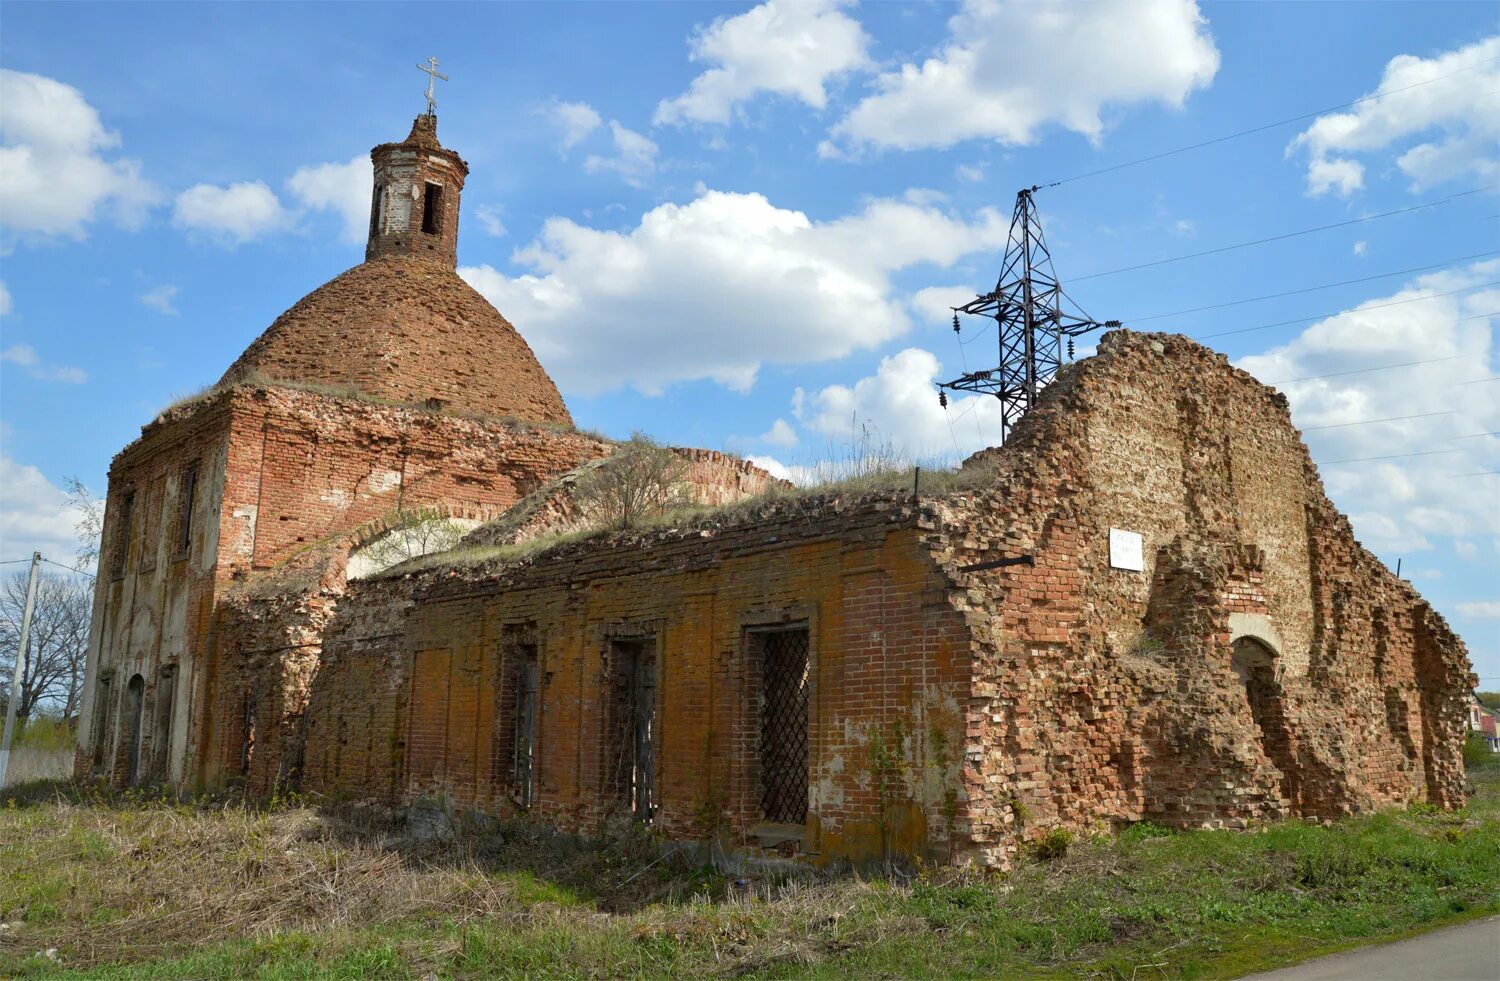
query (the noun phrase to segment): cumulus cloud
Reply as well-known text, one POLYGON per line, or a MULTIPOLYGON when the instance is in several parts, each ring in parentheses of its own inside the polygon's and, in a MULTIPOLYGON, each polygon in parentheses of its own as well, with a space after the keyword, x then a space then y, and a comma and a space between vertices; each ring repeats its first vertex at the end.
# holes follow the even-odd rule
POLYGON ((585 170, 590 173, 613 172, 631 186, 642 186, 645 181, 656 169, 656 159, 659 149, 656 143, 612 120, 609 124, 614 150, 612 156, 590 155, 585 162, 585 170))
POLYGON ((12 313, 13 305, 12 297, 5 283, 0 280, 0 317, 12 313))
POLYGON ((686 93, 659 103, 653 120, 657 125, 690 122, 729 124, 736 107, 763 93, 780 94, 819 110, 827 104, 826 84, 832 78, 867 65, 869 39, 858 22, 844 13, 836 0, 771 0, 733 17, 721 17, 696 32, 689 43, 691 60, 713 66, 693 80, 686 93))
POLYGON ((41 551, 45 556, 65 563, 75 555, 77 548, 75 529, 80 514, 68 504, 67 495, 44 476, 36 467, 19 463, 0 453, 0 485, 7 489, 0 502, 0 554, 12 557, 28 556, 32 551, 41 551))
POLYGON ((1478 619, 1500 619, 1500 601, 1478 601, 1457 603, 1456 608, 1461 615, 1478 619))
POLYGON ((554 100, 538 111, 545 116, 559 132, 559 149, 565 152, 580 143, 602 125, 602 120, 598 112, 586 103, 554 100))
POLYGON ((836 446, 873 443, 888 448, 903 460, 951 463, 978 450, 1001 442, 1001 405, 995 398, 979 395, 952 397, 946 409, 939 405, 936 383, 949 377, 933 352, 918 348, 908 348, 881 360, 876 372, 849 385, 835 384, 805 395, 801 409, 805 427, 824 436, 836 446))
POLYGON ((797 445, 799 438, 791 425, 785 419, 777 418, 768 431, 758 436, 758 441, 770 445, 782 447, 791 447, 797 445))
POLYGON ((1415 191, 1458 177, 1494 182, 1500 171, 1500 41, 1500 35, 1429 58, 1401 54, 1388 63, 1372 98, 1347 111, 1320 116, 1286 148, 1290 157, 1305 147, 1308 154, 1307 191, 1315 196, 1333 192, 1345 197, 1364 186, 1365 165, 1354 157, 1391 149, 1402 149, 1395 162, 1415 191))
POLYGON ((25 344, 14 344, 0 351, 0 362, 11 363, 23 368, 31 377, 41 381, 69 384, 81 384, 87 381, 87 373, 76 367, 44 364, 34 348, 25 344))
POLYGON ((1486 285, 1500 278, 1500 259, 1422 276, 1392 296, 1377 298, 1311 326, 1290 342, 1237 363, 1286 394, 1333 500, 1349 515, 1358 535, 1373 549, 1390 555, 1425 550, 1446 539, 1462 554, 1464 538, 1500 535, 1500 512, 1494 507, 1496 478, 1482 473, 1500 469, 1500 438, 1478 435, 1500 430, 1500 394, 1493 383, 1474 383, 1496 373, 1495 333, 1500 289, 1486 285), (1393 364, 1407 367, 1369 371, 1393 364))
POLYGON ((173 224, 190 231, 202 233, 227 244, 238 244, 287 227, 292 222, 273 191, 263 181, 234 183, 224 187, 203 183, 195 185, 177 196, 174 207, 173 224))
POLYGON ((178 312, 174 304, 175 298, 180 291, 176 285, 160 285, 149 290, 141 295, 139 299, 142 304, 165 315, 177 316, 178 312))
POLYGON ((497 206, 486 204, 478 206, 475 210, 475 217, 488 235, 495 237, 504 237, 508 231, 502 219, 502 209, 497 206))
POLYGON ((332 212, 342 220, 342 240, 359 244, 367 239, 370 221, 373 175, 372 162, 367 154, 360 154, 343 163, 325 163, 299 168, 287 182, 286 187, 304 209, 332 212))
POLYGON ((1008 144, 1030 144, 1042 126, 1055 123, 1097 141, 1104 130, 1104 109, 1152 101, 1179 108, 1192 91, 1210 84, 1219 66, 1219 55, 1195 0, 1113 0, 1084 4, 1045 4, 1011 0, 968 0, 949 22, 949 39, 940 52, 919 65, 910 63, 875 78, 874 91, 835 125, 820 151, 824 156, 850 155, 864 149, 912 149, 950 146, 968 139, 989 139, 1008 144))
POLYGON ((139 161, 106 155, 122 143, 118 135, 105 129, 99 115, 78 89, 47 77, 0 68, 0 214, 6 235, 83 237, 100 209, 109 209, 119 223, 128 228, 139 227, 149 208, 160 200, 160 192, 141 177, 139 161))
POLYGON ((911 325, 906 303, 890 282, 893 272, 921 264, 948 266, 975 250, 996 248, 1006 240, 1005 218, 988 208, 969 221, 938 209, 890 199, 871 200, 859 213, 819 223, 800 211, 779 208, 761 195, 706 190, 688 204, 663 204, 644 214, 636 228, 620 231, 598 230, 556 216, 545 223, 540 237, 513 256, 529 273, 510 277, 487 265, 460 269, 462 275, 519 326, 565 389, 596 393, 628 384, 652 393, 678 381, 708 378, 738 390, 749 390, 762 363, 812 363, 879 346, 902 334, 911 325))

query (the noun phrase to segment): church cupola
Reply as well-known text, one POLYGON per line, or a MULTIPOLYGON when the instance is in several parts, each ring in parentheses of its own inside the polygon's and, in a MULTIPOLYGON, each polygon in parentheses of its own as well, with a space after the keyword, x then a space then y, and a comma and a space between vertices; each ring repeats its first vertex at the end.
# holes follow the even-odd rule
POLYGON ((437 115, 430 113, 417 116, 410 133, 404 142, 382 144, 372 149, 373 172, 372 207, 366 261, 399 255, 442 261, 449 268, 455 268, 461 190, 468 172, 467 164, 453 151, 443 148, 436 137, 437 115))

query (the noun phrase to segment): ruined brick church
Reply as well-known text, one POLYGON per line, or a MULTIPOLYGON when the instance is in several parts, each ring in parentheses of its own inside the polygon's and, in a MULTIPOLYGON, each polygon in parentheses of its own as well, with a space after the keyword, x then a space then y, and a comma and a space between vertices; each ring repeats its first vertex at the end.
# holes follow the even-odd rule
POLYGON ((585 832, 613 814, 649 822, 670 838, 823 863, 893 857, 1002 864, 1028 839, 1058 827, 1087 832, 1145 819, 1176 826, 1233 826, 1285 816, 1336 816, 1421 800, 1447 808, 1462 803, 1465 695, 1473 683, 1464 646, 1430 605, 1363 548, 1327 497, 1283 397, 1207 349, 1180 336, 1109 332, 1094 356, 1065 367, 1003 445, 973 456, 943 489, 791 491, 750 463, 714 451, 673 450, 690 513, 633 531, 593 529, 574 497, 581 480, 622 458, 619 444, 575 429, 561 395, 519 332, 455 273, 461 195, 468 168, 421 115, 404 141, 377 146, 366 261, 303 297, 252 343, 213 389, 160 413, 112 462, 77 762, 78 776, 189 789, 217 786, 519 813, 585 832), (458 548, 396 562, 372 558, 413 516, 467 533, 458 548))

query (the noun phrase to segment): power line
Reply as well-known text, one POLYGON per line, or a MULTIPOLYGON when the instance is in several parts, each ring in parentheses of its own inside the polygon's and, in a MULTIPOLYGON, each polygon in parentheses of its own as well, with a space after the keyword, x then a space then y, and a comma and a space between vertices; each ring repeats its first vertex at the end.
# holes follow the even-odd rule
MULTIPOLYGON (((1496 250, 1460 257, 1437 263, 1348 280, 1324 284, 1204 306, 1160 313, 1142 317, 1124 317, 1120 319, 1129 325, 1186 314, 1218 309, 1255 302, 1378 280, 1444 267, 1478 258, 1483 258, 1496 255, 1496 250)), ((1485 286, 1497 285, 1500 281, 1480 285, 1485 286)))
POLYGON ((1311 427, 1305 427, 1302 431, 1307 432, 1331 429, 1352 427, 1391 421, 1401 421, 1413 419, 1452 415, 1453 411, 1443 411, 1395 417, 1390 417, 1345 423, 1311 427))
POLYGON ((1459 449, 1424 451, 1407 453, 1327 461, 1323 461, 1319 466, 1328 466, 1340 464, 1375 461, 1433 455, 1441 455, 1465 452, 1459 449))
POLYGON ((1399 88, 1374 93, 1346 103, 1265 124, 1230 134, 1069 177, 1042 186, 1053 187, 1119 170, 1279 127, 1359 105, 1377 99, 1431 84, 1480 67, 1500 59, 1492 58, 1482 60, 1449 73, 1399 88))
MULTIPOLYGON (((1482 285, 1378 304, 1362 305, 1358 307, 1311 316, 1202 335, 1190 335, 1192 339, 1202 340, 1239 334, 1329 318, 1346 313, 1359 313, 1393 306, 1425 301, 1474 291, 1487 288, 1492 284, 1482 285)), ((1469 320, 1500 316, 1500 312, 1492 312, 1460 318, 1458 322, 1465 322, 1469 320)))
POLYGON ((1474 188, 1448 197, 1414 206, 1268 237, 1110 270, 1077 277, 1070 277, 1070 283, 1109 276, 1124 272, 1135 271, 1240 249, 1279 241, 1314 233, 1348 226, 1431 208, 1453 200, 1487 190, 1486 188, 1474 188))
MULTIPOLYGON (((1371 372, 1405 367, 1465 359, 1466 355, 1452 356, 1356 369, 1352 369, 1311 376, 1307 376, 1262 383, 1268 385, 1273 385, 1347 375, 1351 374, 1371 372)), ((1483 381, 1491 379, 1479 379, 1483 381)))

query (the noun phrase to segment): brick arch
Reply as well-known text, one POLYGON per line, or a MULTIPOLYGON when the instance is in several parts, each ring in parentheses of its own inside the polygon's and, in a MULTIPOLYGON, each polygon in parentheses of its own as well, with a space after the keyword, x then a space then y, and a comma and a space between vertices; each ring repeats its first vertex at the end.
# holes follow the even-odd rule
POLYGON ((1252 641, 1264 648, 1271 660, 1279 680, 1283 672, 1282 661, 1284 646, 1279 632, 1270 618, 1264 614, 1242 613, 1231 613, 1229 617, 1230 634, 1229 638, 1231 649, 1237 649, 1241 641, 1252 641))
MULTIPOLYGON (((340 540, 340 548, 348 555, 360 551, 401 526, 398 520, 399 510, 393 510, 354 528, 340 540)), ((482 523, 493 518, 480 517, 472 513, 472 509, 456 506, 443 502, 435 502, 408 509, 409 513, 423 514, 425 520, 477 520, 482 523)))

